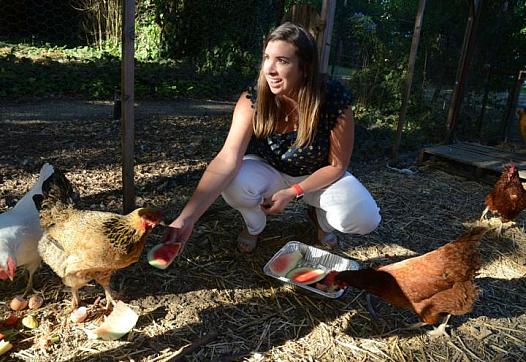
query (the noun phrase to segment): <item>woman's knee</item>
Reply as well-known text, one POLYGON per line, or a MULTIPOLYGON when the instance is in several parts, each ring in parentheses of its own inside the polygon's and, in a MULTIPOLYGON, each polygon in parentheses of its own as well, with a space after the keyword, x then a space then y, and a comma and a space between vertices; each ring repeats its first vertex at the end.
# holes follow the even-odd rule
POLYGON ((245 177, 245 175, 238 173, 222 193, 224 200, 231 206, 235 208, 248 208, 257 206, 261 203, 262 195, 253 188, 253 182, 250 182, 249 178, 245 177))
POLYGON ((349 233, 353 233, 361 235, 365 235, 373 232, 377 228, 381 221, 381 217, 378 209, 374 212, 372 212, 368 215, 363 215, 366 217, 358 217, 354 225, 353 225, 343 232, 349 233))
POLYGON ((327 220, 329 224, 337 230, 343 233, 365 235, 375 230, 378 226, 381 220, 379 209, 376 205, 358 205, 354 209, 349 208, 342 210, 337 210, 333 212, 327 211, 327 220))
POLYGON ((375 230, 378 226, 381 220, 378 206, 369 191, 351 174, 347 174, 340 180, 331 187, 325 199, 324 206, 326 207, 327 221, 333 228, 343 233, 358 234, 362 235, 367 234, 375 230))

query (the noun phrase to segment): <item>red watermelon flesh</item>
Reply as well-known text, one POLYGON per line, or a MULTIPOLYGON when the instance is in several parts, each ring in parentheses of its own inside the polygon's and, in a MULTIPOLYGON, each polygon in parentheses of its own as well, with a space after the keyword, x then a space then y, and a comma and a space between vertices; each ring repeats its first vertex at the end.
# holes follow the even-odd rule
POLYGON ((271 271, 275 274, 281 276, 285 276, 290 270, 294 269, 299 262, 302 258, 302 253, 298 250, 293 251, 295 252, 280 255, 273 260, 269 266, 271 271))
POLYGON ((297 283, 304 284, 308 285, 309 284, 315 283, 321 280, 325 277, 326 273, 323 269, 319 269, 307 267, 302 268, 297 268, 292 270, 287 274, 287 278, 297 283))
POLYGON ((160 269, 164 269, 168 267, 170 263, 174 260, 178 253, 182 245, 181 243, 169 243, 165 244, 160 244, 151 249, 148 254, 148 258, 149 264, 160 269))

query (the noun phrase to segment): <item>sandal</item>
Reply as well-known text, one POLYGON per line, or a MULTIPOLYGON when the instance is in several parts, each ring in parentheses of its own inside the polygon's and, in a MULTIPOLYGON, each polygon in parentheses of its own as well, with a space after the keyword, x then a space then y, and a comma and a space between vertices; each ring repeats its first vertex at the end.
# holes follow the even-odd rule
POLYGON ((329 249, 335 249, 338 245, 338 240, 336 235, 332 232, 325 232, 320 226, 318 222, 315 207, 310 206, 307 211, 308 218, 315 226, 317 230, 317 242, 329 249))
POLYGON ((257 235, 251 235, 246 228, 244 228, 239 235, 237 239, 237 246, 239 251, 246 254, 251 254, 257 245, 258 237, 257 235))

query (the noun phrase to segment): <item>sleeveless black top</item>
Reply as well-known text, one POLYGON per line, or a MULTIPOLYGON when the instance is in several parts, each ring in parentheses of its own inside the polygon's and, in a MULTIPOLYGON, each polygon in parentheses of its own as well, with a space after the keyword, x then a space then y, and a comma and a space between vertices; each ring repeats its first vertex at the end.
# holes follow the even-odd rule
MULTIPOLYGON (((332 80, 327 82, 325 89, 325 98, 320 111, 320 118, 317 131, 311 144, 301 148, 293 146, 297 136, 296 131, 281 134, 273 132, 269 137, 259 139, 253 136, 247 149, 246 154, 254 154, 262 158, 279 171, 294 177, 309 175, 321 168, 328 165, 328 160, 330 144, 330 132, 335 125, 338 117, 345 111, 352 101, 351 93, 341 83, 332 80)), ((254 106, 257 96, 255 88, 249 88, 247 93, 254 106)))

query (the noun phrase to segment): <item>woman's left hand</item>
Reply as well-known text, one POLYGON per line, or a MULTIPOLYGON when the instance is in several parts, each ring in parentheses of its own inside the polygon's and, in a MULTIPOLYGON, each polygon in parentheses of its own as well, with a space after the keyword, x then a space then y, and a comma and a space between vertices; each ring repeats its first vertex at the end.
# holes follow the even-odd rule
POLYGON ((280 190, 273 194, 271 198, 264 199, 263 203, 261 204, 261 208, 265 214, 269 215, 278 214, 282 213, 290 201, 292 201, 296 196, 295 191, 288 188, 280 190))

